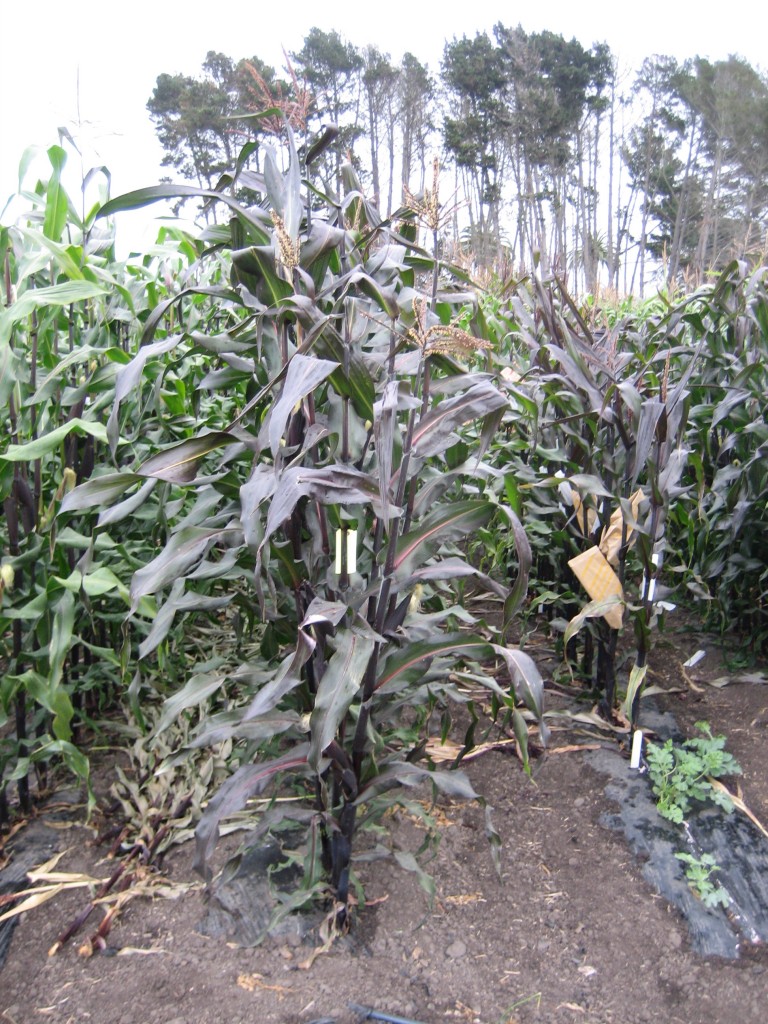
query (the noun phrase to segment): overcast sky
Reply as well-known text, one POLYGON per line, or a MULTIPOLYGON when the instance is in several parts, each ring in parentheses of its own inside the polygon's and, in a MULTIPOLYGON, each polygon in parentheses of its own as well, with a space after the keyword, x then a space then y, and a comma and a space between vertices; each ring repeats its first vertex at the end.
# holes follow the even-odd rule
POLYGON ((606 41, 625 67, 638 67, 644 57, 663 52, 682 59, 697 55, 720 59, 736 52, 764 70, 768 19, 765 2, 746 0, 716 17, 711 5, 677 0, 648 0, 632 5, 611 0, 548 0, 538 5, 503 4, 495 0, 478 0, 439 6, 407 0, 332 5, 339 15, 319 14, 318 5, 302 0, 217 4, 209 0, 131 0, 120 5, 99 0, 38 0, 29 4, 7 1, 0 19, 0 96, 2 100, 2 141, 0 145, 0 211, 17 187, 18 163, 27 145, 47 147, 58 141, 57 127, 64 124, 83 148, 85 168, 105 163, 112 173, 112 195, 155 183, 163 172, 160 165, 162 154, 145 106, 160 72, 198 74, 207 50, 218 50, 236 59, 255 55, 276 67, 283 67, 282 49, 297 51, 310 28, 335 29, 355 45, 375 44, 397 61, 407 49, 437 72, 446 39, 488 31, 499 21, 510 27, 520 23, 526 31, 550 30, 579 40, 585 47, 606 41))

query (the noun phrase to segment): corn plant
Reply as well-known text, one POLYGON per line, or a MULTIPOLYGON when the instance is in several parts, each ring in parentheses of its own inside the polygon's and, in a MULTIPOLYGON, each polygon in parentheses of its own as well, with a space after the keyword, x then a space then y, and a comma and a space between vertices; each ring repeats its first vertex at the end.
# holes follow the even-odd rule
MULTIPOLYGON (((455 600, 455 581, 473 578, 505 597, 508 621, 523 598, 531 554, 520 521, 493 493, 483 456, 509 401, 490 373, 473 369, 484 342, 452 318, 472 299, 438 258, 441 220, 437 173, 423 196, 408 195, 397 231, 365 200, 351 167, 345 168, 345 195, 335 199, 312 185, 313 143, 302 163, 288 128, 284 147, 267 153, 264 175, 240 171, 261 202, 248 208, 230 191, 231 177, 202 198, 228 206, 231 224, 202 238, 214 244, 200 266, 231 248, 231 277, 210 288, 188 287, 166 301, 163 314, 174 306, 179 329, 157 340, 158 317, 148 319, 138 354, 119 371, 108 434, 117 447, 129 397, 133 406, 169 352, 189 366, 202 361, 194 436, 158 450, 134 469, 102 473, 67 496, 62 509, 67 515, 118 500, 136 512, 150 489, 161 488, 164 543, 131 582, 132 613, 140 624, 147 600, 158 610, 141 647, 140 671, 131 689, 139 699, 180 649, 174 618, 221 599, 219 624, 232 638, 230 657, 204 659, 180 675, 181 688, 168 697, 160 728, 216 694, 223 710, 199 722, 193 746, 232 741, 234 772, 210 802, 197 829, 197 866, 207 875, 221 821, 280 778, 290 778, 304 801, 277 804, 262 816, 256 833, 301 825, 306 879, 295 903, 330 894, 335 926, 347 927, 354 836, 418 783, 461 798, 476 795, 461 771, 434 770, 425 753, 433 709, 460 697, 450 673, 456 664, 483 662, 474 672, 513 721, 522 757, 527 762, 527 726, 517 700, 538 720, 542 710, 542 681, 530 657, 504 643, 504 634, 477 623, 455 600), (462 545, 500 513, 515 538, 519 576, 511 591, 483 575, 463 557, 462 545), (187 328, 186 307, 203 296, 216 313, 216 332, 187 328), (494 665, 501 665, 508 682, 497 681, 494 665)), ((165 185, 113 200, 101 212, 107 216, 169 194, 165 185)))
POLYGON ((29 813, 31 802, 28 774, 33 764, 42 783, 49 756, 60 753, 81 776, 87 776, 87 762, 71 743, 74 712, 70 671, 82 673, 90 661, 96 639, 83 652, 85 664, 70 666, 68 659, 75 630, 77 591, 70 579, 77 547, 53 544, 53 514, 62 494, 88 475, 93 459, 93 442, 103 428, 84 417, 88 389, 82 384, 95 348, 81 341, 83 335, 96 333, 97 306, 111 284, 102 259, 86 250, 85 226, 62 187, 61 174, 67 153, 58 145, 50 148, 51 177, 27 195, 31 210, 20 224, 1 229, 0 240, 3 261, 5 310, 0 314, 0 401, 6 426, 0 452, 0 486, 4 507, 3 548, 4 588, 0 613, 1 659, 4 663, 0 716, 14 720, 15 739, 4 739, 2 792, 11 778, 17 781, 21 810, 29 813))
POLYGON ((568 662, 575 663, 577 634, 584 638, 583 670, 601 692, 604 714, 613 713, 620 629, 632 621, 637 643, 634 667, 629 675, 626 711, 635 719, 654 628, 673 600, 705 599, 704 611, 717 609, 721 626, 745 629, 760 644, 765 601, 765 560, 760 557, 765 530, 765 417, 764 413, 766 314, 765 272, 734 263, 710 284, 687 296, 658 298, 651 307, 605 316, 603 328, 595 329, 596 310, 585 315, 557 282, 519 287, 496 319, 506 318, 508 332, 503 343, 518 414, 507 418, 490 451, 493 464, 503 473, 505 494, 525 523, 533 552, 532 599, 563 631, 568 662), (582 602, 580 586, 565 564, 578 564, 579 557, 596 559, 615 576, 612 598, 582 602))
POLYGON ((706 339, 697 374, 691 380, 690 413, 686 444, 689 450, 688 498, 677 503, 673 516, 679 572, 711 627, 742 633, 756 652, 764 648, 768 634, 766 515, 768 508, 768 431, 765 397, 768 386, 768 292, 765 267, 751 268, 746 264, 733 262, 709 287, 700 289, 693 298, 690 316, 706 339))
MULTIPOLYGON (((4 727, 0 760, 0 820, 9 816, 7 784, 16 781, 21 812, 29 813, 32 803, 31 774, 44 789, 48 763, 61 758, 82 780, 88 780, 88 761, 81 748, 82 728, 111 707, 122 682, 130 652, 123 644, 121 627, 134 560, 146 553, 147 543, 141 532, 124 529, 114 538, 104 531, 95 544, 82 531, 78 517, 57 523, 56 515, 65 495, 90 476, 101 444, 106 452, 107 420, 114 396, 115 371, 126 361, 132 322, 147 317, 166 291, 155 256, 129 269, 114 258, 113 235, 95 215, 107 197, 108 174, 93 172, 84 183, 80 210, 61 184, 67 151, 60 145, 49 148, 50 177, 21 192, 27 208, 15 223, 0 229, 4 307, 0 315, 0 404, 5 428, 0 439, 0 491, 4 514, 0 530, 2 573, 0 591, 0 723, 4 727)), ((167 250, 167 260, 186 261, 175 242, 167 250)), ((22 187, 28 160, 22 159, 22 187)))
POLYGON ((657 322, 622 319, 603 331, 594 331, 560 283, 534 280, 530 288, 520 288, 510 301, 508 350, 519 370, 509 374, 522 417, 510 421, 506 438, 498 437, 491 454, 505 475, 505 491, 526 523, 534 552, 536 601, 562 629, 566 657, 575 662, 577 633, 586 636, 582 669, 601 692, 604 715, 613 714, 617 677, 618 638, 625 621, 633 620, 637 641, 636 664, 629 681, 626 710, 635 719, 636 701, 646 671, 650 630, 656 621, 662 590, 659 574, 666 546, 666 517, 681 488, 686 452, 682 444, 688 405, 687 383, 702 345, 690 344, 691 332, 681 310, 672 309, 657 322), (582 581, 591 599, 584 605, 582 581))

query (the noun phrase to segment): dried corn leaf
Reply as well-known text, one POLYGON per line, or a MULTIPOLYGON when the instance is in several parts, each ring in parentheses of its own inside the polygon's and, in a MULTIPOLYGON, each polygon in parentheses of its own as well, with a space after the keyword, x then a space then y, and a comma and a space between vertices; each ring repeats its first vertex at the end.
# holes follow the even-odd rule
MULTIPOLYGON (((0 923, 13 917, 26 912, 44 904, 57 895, 66 888, 64 885, 56 885, 49 888, 39 890, 35 893, 22 900, 21 903, 0 915, 0 923)), ((18 893, 17 898, 22 897, 24 893, 18 893)))
POLYGON ((57 853, 50 859, 28 873, 29 877, 34 880, 37 877, 42 876, 53 870, 61 859, 68 853, 71 848, 68 848, 57 853))
POLYGON ((712 680, 702 679, 701 681, 714 688, 721 688, 735 683, 744 684, 742 683, 764 684, 768 681, 768 677, 760 671, 751 673, 742 673, 729 676, 718 677, 712 680))
POLYGON ((33 909, 47 902, 64 890, 79 888, 91 888, 105 883, 103 879, 97 879, 84 873, 63 872, 54 870, 61 859, 69 850, 64 850, 56 854, 42 865, 27 872, 28 878, 33 884, 25 889, 13 894, 13 899, 23 901, 0 916, 0 922, 33 909))
POLYGON ((549 722, 554 718, 564 718, 576 723, 594 726, 601 730, 622 734, 628 732, 629 726, 625 719, 620 726, 608 721, 599 714, 596 706, 589 712, 575 712, 566 710, 547 712, 545 716, 549 722))
POLYGON ((28 872, 28 876, 32 882, 41 882, 47 885, 62 883, 68 887, 99 886, 105 884, 106 878, 99 879, 84 873, 56 871, 46 872, 38 869, 28 872))
POLYGON ((277 984, 269 984, 263 980, 263 976, 257 973, 250 974, 240 974, 237 979, 237 985, 246 991, 253 992, 257 989, 276 992, 281 1000, 285 993, 291 991, 288 987, 277 984))
POLYGON ((655 684, 650 686, 646 686, 643 691, 643 696, 645 697, 686 692, 686 688, 677 686, 668 687, 664 687, 655 684))
POLYGON ((443 897, 442 902, 458 906, 462 906, 480 902, 487 902, 481 892, 470 893, 454 895, 443 897))
POLYGON ((119 949, 116 954, 118 956, 144 955, 165 954, 169 952, 161 948, 156 948, 152 947, 148 948, 144 948, 131 946, 124 946, 119 949))
MULTIPOLYGON (((133 882, 128 892, 133 896, 147 897, 153 899, 175 900, 191 892, 203 891, 205 885, 203 881, 179 882, 171 882, 166 878, 155 875, 150 878, 140 879, 133 882)), ((94 904, 108 904, 115 901, 116 896, 124 895, 120 894, 108 894, 100 899, 94 900, 94 904)))
MULTIPOLYGON (((434 762, 454 762, 464 749, 463 745, 450 740, 442 742, 437 738, 432 738, 425 744, 425 751, 434 762)), ((515 746, 517 740, 511 739, 506 739, 497 741, 479 744, 471 748, 461 760, 469 761, 495 750, 508 746, 515 746)))
POLYGON ((712 787, 721 791, 727 795, 734 807, 744 813, 763 834, 768 838, 768 832, 751 810, 747 806, 739 796, 732 794, 720 780, 708 776, 707 780, 712 786, 712 787))

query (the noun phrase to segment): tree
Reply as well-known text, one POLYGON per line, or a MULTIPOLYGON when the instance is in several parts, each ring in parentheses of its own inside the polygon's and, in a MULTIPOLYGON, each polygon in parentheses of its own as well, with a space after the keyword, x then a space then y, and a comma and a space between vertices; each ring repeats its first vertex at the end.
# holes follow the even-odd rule
POLYGON ((333 145, 324 158, 325 172, 328 187, 338 191, 342 154, 351 150, 362 130, 359 122, 358 95, 359 76, 363 66, 363 56, 353 45, 345 42, 336 31, 325 32, 314 26, 305 38, 302 49, 293 55, 304 81, 314 95, 314 118, 319 126, 328 122, 339 128, 339 133, 333 145))
POLYGON ((600 119, 608 104, 604 94, 611 75, 611 54, 605 43, 586 50, 575 38, 570 40, 550 31, 528 34, 520 26, 511 30, 498 23, 494 30, 506 78, 509 134, 519 199, 518 224, 522 256, 524 234, 547 266, 552 261, 565 266, 568 245, 566 213, 571 202, 577 208, 574 228, 590 282, 595 278, 595 255, 598 236, 596 213, 600 119), (552 222, 548 232, 545 203, 552 222))
POLYGON ((479 239, 482 250, 474 255, 481 261, 489 257, 499 238, 499 214, 507 151, 506 141, 508 117, 504 97, 506 81, 499 50, 483 32, 472 39, 465 37, 446 44, 442 64, 442 77, 449 94, 450 108, 456 115, 444 117, 443 132, 445 147, 463 173, 468 195, 472 236, 479 239))
POLYGON ((679 188, 678 180, 682 167, 678 154, 679 143, 686 131, 685 112, 680 103, 679 85, 680 67, 674 58, 656 55, 645 60, 635 80, 635 90, 644 102, 645 110, 643 118, 631 128, 622 156, 628 171, 630 186, 630 204, 635 195, 641 196, 637 270, 639 274, 639 289, 641 297, 645 293, 646 257, 649 252, 658 259, 665 255, 672 240, 674 216, 679 188))
POLYGON ((631 130, 624 155, 633 191, 641 196, 638 266, 641 295, 645 286, 646 253, 666 263, 666 280, 670 285, 688 274, 700 279, 708 270, 721 269, 732 259, 742 257, 761 245, 768 222, 768 83, 747 62, 735 57, 713 63, 698 57, 680 66, 672 57, 656 57, 645 61, 636 81, 636 90, 646 108, 643 116, 631 130))
POLYGON ((163 165, 175 168, 185 177, 194 180, 202 187, 213 188, 223 172, 233 169, 236 154, 244 141, 257 139, 261 130, 253 121, 237 120, 235 115, 245 113, 253 109, 249 85, 252 81, 249 69, 256 68, 266 80, 273 81, 276 73, 256 58, 235 62, 224 54, 209 51, 202 66, 203 74, 201 78, 178 74, 159 74, 147 107, 164 151, 163 165))
POLYGON ((374 206, 381 206, 381 189, 380 158, 384 135, 389 158, 389 201, 387 205, 387 216, 391 211, 395 143, 394 139, 396 112, 395 103, 400 71, 392 65, 388 54, 383 54, 373 45, 364 50, 362 80, 366 100, 368 120, 367 129, 370 152, 374 206))
POLYGON ((414 164, 418 160, 421 176, 418 188, 424 189, 427 158, 426 150, 429 138, 434 129, 435 99, 435 83, 426 65, 422 64, 412 53, 406 52, 401 61, 397 95, 397 119, 400 129, 402 149, 401 174, 401 185, 410 187, 414 164))
POLYGON ((698 58, 694 62, 694 75, 687 99, 701 126, 703 150, 707 164, 708 179, 696 260, 698 270, 720 269, 735 256, 740 256, 759 243, 764 235, 768 208, 768 83, 745 61, 735 56, 715 63, 698 58))
MULTIPOLYGON (((763 246, 768 225, 768 79, 739 57, 713 62, 699 58, 682 63, 666 55, 646 58, 629 91, 617 86, 615 63, 606 43, 586 47, 551 31, 531 33, 497 24, 492 38, 482 33, 446 44, 438 83, 411 52, 397 66, 373 44, 361 51, 334 32, 310 29, 285 82, 257 58, 237 61, 211 50, 198 77, 161 74, 148 105, 169 166, 209 189, 233 168, 236 149, 246 139, 258 143, 249 158, 259 171, 262 137, 289 124, 324 129, 308 144, 316 156, 309 169, 329 195, 339 195, 342 160, 350 160, 364 182, 369 174, 374 201, 390 216, 399 185, 416 193, 423 191, 434 130, 441 129, 444 148, 455 169, 457 189, 470 222, 465 233, 476 259, 486 264, 501 255, 503 233, 522 270, 538 261, 544 271, 573 272, 572 286, 594 292, 604 267, 611 285, 618 285, 619 261, 623 259, 625 287, 643 292, 663 263, 668 284, 706 273, 763 246), (252 117, 270 106, 281 111, 269 120, 252 117), (361 136, 366 136, 365 152, 354 153, 361 136), (445 109, 439 126, 436 112, 441 102, 445 109)), ((260 197, 258 177, 248 181, 260 197)), ((456 236, 465 227, 455 215, 456 236)))

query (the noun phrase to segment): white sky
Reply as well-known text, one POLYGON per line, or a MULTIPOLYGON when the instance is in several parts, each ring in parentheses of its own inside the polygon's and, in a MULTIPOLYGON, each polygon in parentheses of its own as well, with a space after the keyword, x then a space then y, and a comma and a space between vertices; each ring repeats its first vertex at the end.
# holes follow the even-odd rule
MULTIPOLYGON (((726 12, 709 3, 674 0, 645 0, 638 5, 601 0, 547 0, 533 7, 488 0, 435 4, 410 0, 386 0, 382 3, 335 3, 339 15, 323 15, 310 0, 251 0, 245 3, 216 4, 210 0, 125 0, 119 4, 105 0, 36 0, 29 5, 7 0, 0 18, 0 100, 2 104, 2 132, 0 146, 0 215, 7 198, 16 191, 19 159, 28 145, 47 147, 58 141, 57 127, 65 124, 83 149, 85 170, 102 163, 112 171, 112 195, 156 183, 165 171, 159 166, 162 154, 145 106, 160 72, 198 75, 207 50, 217 50, 237 59, 255 55, 276 67, 283 66, 282 49, 298 50, 309 28, 334 29, 356 45, 374 44, 397 60, 408 49, 437 73, 445 40, 487 31, 497 22, 535 32, 546 29, 577 39, 585 46, 606 41, 625 67, 635 67, 653 53, 671 54, 680 59, 699 55, 721 60, 734 52, 765 68, 768 8, 762 0, 743 0, 726 12)), ((128 213, 125 220, 142 215, 128 213)))

